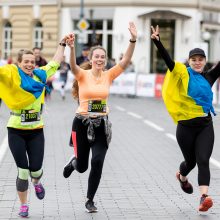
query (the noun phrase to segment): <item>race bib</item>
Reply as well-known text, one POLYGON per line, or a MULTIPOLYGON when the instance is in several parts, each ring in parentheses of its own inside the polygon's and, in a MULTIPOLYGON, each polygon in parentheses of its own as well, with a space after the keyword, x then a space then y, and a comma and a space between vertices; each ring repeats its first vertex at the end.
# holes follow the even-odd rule
POLYGON ((106 102, 107 104, 106 100, 89 100, 88 105, 88 113, 98 114, 99 113, 106 113, 106 109, 107 105, 106 102))
POLYGON ((21 124, 24 125, 31 125, 36 123, 40 121, 41 116, 40 112, 34 112, 34 110, 22 110, 21 113, 21 124))

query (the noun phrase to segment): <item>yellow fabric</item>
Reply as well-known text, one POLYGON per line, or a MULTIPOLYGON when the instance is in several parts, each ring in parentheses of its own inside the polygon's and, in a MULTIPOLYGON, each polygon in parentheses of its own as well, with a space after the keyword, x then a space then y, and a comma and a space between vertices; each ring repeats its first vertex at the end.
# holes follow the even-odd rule
POLYGON ((187 120, 198 117, 201 117, 205 115, 202 106, 197 105, 193 99, 189 96, 188 95, 188 91, 189 75, 186 67, 183 63, 176 62, 173 71, 171 72, 168 70, 165 77, 162 89, 162 96, 165 104, 168 111, 175 123, 176 123, 181 120, 187 120))
POLYGON ((36 100, 34 96, 28 92, 27 92, 20 87, 21 81, 16 65, 12 64, 8 64, 10 65, 1 66, 0 69, 0 96, 9 109, 21 109, 28 105, 36 100))
MULTIPOLYGON (((21 79, 16 65, 12 64, 8 64, 0 67, 0 98, 2 99, 9 109, 22 109, 34 102, 37 99, 32 94, 24 90, 20 87, 21 81, 21 79)), ((60 64, 54 61, 50 61, 47 65, 40 68, 45 70, 48 78, 54 74, 58 68, 60 64)), ((42 95, 42 102, 44 102, 44 98, 42 95)))
MULTIPOLYGON (((27 130, 32 129, 42 128, 44 124, 42 114, 41 115, 41 119, 37 123, 26 125, 21 124, 21 116, 11 115, 8 121, 7 126, 8 127, 10 127, 18 129, 23 129, 27 130)), ((40 112, 43 98, 44 97, 44 93, 42 93, 42 95, 32 103, 29 105, 21 109, 24 110, 28 110, 32 109, 37 112, 40 112)), ((14 113, 21 114, 21 110, 12 110, 14 113)))
MULTIPOLYGON (((0 66, 0 96, 10 110, 15 113, 20 114, 22 110, 33 110, 40 113, 42 103, 44 102, 44 90, 41 95, 37 100, 31 93, 27 92, 20 87, 21 79, 16 65, 10 64, 11 65, 0 66)), ((40 121, 34 124, 28 125, 21 125, 21 116, 11 115, 8 122, 7 127, 10 127, 18 129, 33 129, 42 128, 44 124, 43 125, 42 114, 40 121)), ((55 74, 60 64, 54 61, 50 61, 47 65, 40 68, 45 70, 48 78, 54 74, 55 74)), ((40 81, 35 75, 34 78, 35 80, 40 81)))
POLYGON ((46 66, 43 66, 39 68, 42 69, 46 71, 47 77, 48 78, 55 74, 60 65, 58 62, 54 61, 50 61, 46 66))

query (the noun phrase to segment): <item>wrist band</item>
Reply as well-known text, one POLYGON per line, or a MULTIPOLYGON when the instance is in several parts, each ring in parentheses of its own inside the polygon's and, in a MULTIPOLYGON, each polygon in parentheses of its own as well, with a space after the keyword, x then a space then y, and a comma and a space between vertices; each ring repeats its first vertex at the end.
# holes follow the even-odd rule
POLYGON ((66 47, 66 43, 64 43, 60 42, 59 45, 65 47, 66 47))
POLYGON ((136 40, 130 40, 132 39, 128 40, 132 43, 136 43, 136 40))

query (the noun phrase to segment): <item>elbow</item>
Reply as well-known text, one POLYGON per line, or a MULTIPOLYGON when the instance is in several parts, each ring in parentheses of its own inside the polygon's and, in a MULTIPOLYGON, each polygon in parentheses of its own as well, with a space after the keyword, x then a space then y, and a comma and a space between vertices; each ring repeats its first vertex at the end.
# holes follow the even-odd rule
POLYGON ((129 65, 131 61, 131 59, 124 59, 120 62, 120 66, 124 69, 126 69, 129 65))

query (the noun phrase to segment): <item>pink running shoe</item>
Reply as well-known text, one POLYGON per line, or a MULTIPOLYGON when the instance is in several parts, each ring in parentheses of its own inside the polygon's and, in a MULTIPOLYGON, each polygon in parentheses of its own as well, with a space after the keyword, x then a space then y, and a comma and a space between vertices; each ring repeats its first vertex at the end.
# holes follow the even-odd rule
POLYGON ((19 215, 18 213, 19 216, 24 218, 28 217, 28 211, 29 209, 27 205, 21 205, 19 215))
POLYGON ((38 199, 42 200, 44 198, 45 194, 45 190, 41 183, 34 185, 36 195, 38 199))

